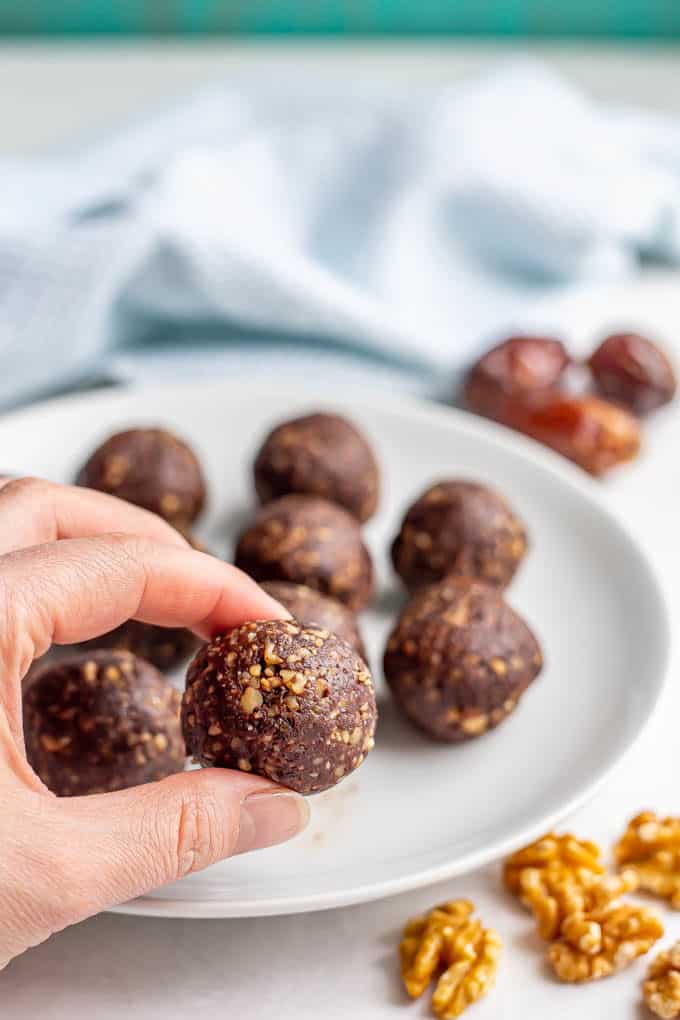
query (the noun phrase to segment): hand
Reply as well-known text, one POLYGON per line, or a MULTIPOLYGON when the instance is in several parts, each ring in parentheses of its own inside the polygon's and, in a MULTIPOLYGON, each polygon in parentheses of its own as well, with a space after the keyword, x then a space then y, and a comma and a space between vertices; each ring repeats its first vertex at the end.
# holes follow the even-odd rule
POLYGON ((188 626, 205 637, 246 620, 283 617, 283 609, 240 571, 208 555, 191 550, 181 535, 154 515, 106 495, 31 479, 0 480, 0 843, 0 968, 16 955, 64 927, 233 854, 282 842, 305 826, 308 815, 304 799, 264 779, 227 770, 207 769, 174 775, 162 781, 114 793, 60 799, 51 794, 32 771, 24 756, 21 683, 33 661, 55 644, 71 644, 105 633, 129 618, 167 626, 188 626))

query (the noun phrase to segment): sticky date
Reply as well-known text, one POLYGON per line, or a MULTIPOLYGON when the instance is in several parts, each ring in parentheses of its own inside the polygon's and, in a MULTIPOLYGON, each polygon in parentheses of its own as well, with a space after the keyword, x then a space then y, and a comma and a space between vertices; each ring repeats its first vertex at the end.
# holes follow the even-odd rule
POLYGON ((598 391, 606 397, 618 401, 638 414, 646 414, 667 403, 674 397, 677 383, 673 367, 664 352, 650 340, 637 334, 614 334, 605 339, 590 357, 588 364, 598 391))
POLYGON ((640 430, 638 420, 623 407, 597 397, 589 396, 564 396, 554 395, 531 407, 516 402, 512 408, 506 403, 507 418, 503 423, 541 442, 574 462, 593 475, 600 476, 617 465, 635 458, 640 449, 640 430))
POLYGON ((492 419, 502 421, 507 415, 506 405, 520 401, 525 405, 543 399, 557 387, 565 370, 571 361, 564 346, 560 341, 546 337, 516 336, 508 339, 491 349, 474 364, 467 377, 464 394, 466 405, 472 410, 492 419))

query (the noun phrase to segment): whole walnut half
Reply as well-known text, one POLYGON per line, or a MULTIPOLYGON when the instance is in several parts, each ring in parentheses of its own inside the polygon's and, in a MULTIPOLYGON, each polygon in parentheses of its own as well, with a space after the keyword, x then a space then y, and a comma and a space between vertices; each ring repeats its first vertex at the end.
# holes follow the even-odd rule
POLYGON ((643 811, 630 820, 625 832, 614 847, 615 858, 619 868, 632 869, 638 877, 641 889, 645 892, 665 899, 673 909, 680 910, 680 817, 660 817, 650 811, 643 811))
POLYGON ((623 333, 609 336, 597 348, 587 362, 598 390, 604 396, 623 404, 639 415, 644 415, 671 401, 675 395, 677 383, 673 367, 665 353, 649 339, 635 333, 623 333))
POLYGON ((643 993, 644 999, 651 1012, 665 1020, 673 1020, 680 1016, 680 941, 676 941, 669 949, 658 954, 649 966, 646 979, 643 984, 643 993))
POLYGON ((464 392, 465 403, 471 410, 495 420, 503 421, 507 413, 506 406, 508 402, 513 403, 529 404, 555 390, 570 362, 570 358, 563 344, 555 339, 531 336, 514 336, 492 348, 475 363, 467 376, 464 392))
POLYGON ((416 998, 423 994, 432 980, 436 981, 431 1003, 434 1014, 442 1020, 453 1020, 463 1014, 467 1008, 487 994, 494 984, 501 950, 501 941, 496 931, 483 927, 481 921, 473 916, 474 906, 470 901, 456 900, 436 906, 426 914, 412 919, 406 924, 399 948, 402 981, 409 996, 416 998))

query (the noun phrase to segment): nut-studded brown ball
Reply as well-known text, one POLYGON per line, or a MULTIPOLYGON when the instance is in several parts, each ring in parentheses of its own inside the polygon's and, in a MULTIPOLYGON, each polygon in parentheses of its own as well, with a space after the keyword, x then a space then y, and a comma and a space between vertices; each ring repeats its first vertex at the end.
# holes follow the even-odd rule
POLYGON ((366 663, 367 659, 365 648, 356 617, 348 608, 336 599, 326 596, 306 586, 279 581, 262 582, 261 587, 273 598, 282 604, 294 618, 305 626, 316 626, 335 634, 350 645, 366 663))
POLYGON ((186 530, 202 511, 206 497, 206 488, 201 467, 196 455, 188 444, 167 430, 156 428, 136 428, 113 435, 96 449, 78 473, 77 484, 111 494, 156 513, 181 530, 186 530))
POLYGON ((525 528, 503 496, 481 484, 459 480, 448 480, 432 485, 408 510, 391 550, 394 567, 408 589, 412 590, 437 581, 451 574, 476 578, 503 589, 509 583, 526 552, 528 543, 525 528))
POLYGON ((323 497, 346 508, 362 523, 375 514, 379 493, 379 470, 373 451, 364 436, 349 422, 336 414, 316 413, 279 424, 266 438, 255 460, 254 477, 257 494, 263 503, 290 493, 301 493, 323 497))
POLYGON ((359 766, 372 746, 377 713, 372 680, 364 662, 349 645, 323 628, 304 627, 296 621, 249 622, 228 632, 201 648, 190 665, 182 705, 182 726, 188 750, 202 765, 235 768, 262 775, 304 794, 320 792, 335 784, 359 766))
POLYGON ((133 620, 128 620, 114 630, 91 640, 82 643, 78 646, 84 651, 91 649, 107 649, 130 652, 149 662, 162 671, 170 670, 178 666, 192 655, 200 642, 193 632, 185 628, 168 628, 133 620))
POLYGON ((282 580, 305 585, 337 599, 356 612, 366 605, 373 593, 373 568, 369 553, 362 541, 360 528, 355 518, 344 509, 326 500, 310 496, 291 494, 261 507, 252 524, 244 530, 237 542, 235 564, 257 581, 282 580))
POLYGON ((493 587, 469 579, 449 577, 443 581, 424 589, 413 598, 401 615, 388 640, 384 658, 385 677, 398 706, 414 724, 438 741, 455 742, 477 736, 500 723, 514 708, 519 698, 541 670, 543 661, 540 646, 528 626, 493 587))
POLYGON ((40 670, 22 697, 26 753, 29 763, 48 788, 59 796, 83 795, 118 790, 163 778, 184 768, 186 753, 179 722, 180 695, 150 664, 128 653, 108 650, 79 654, 40 670))

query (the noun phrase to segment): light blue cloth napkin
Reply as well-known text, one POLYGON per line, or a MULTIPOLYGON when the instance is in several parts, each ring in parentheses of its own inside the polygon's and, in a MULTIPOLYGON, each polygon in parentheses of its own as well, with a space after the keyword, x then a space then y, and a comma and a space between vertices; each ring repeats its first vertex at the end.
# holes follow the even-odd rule
POLYGON ((141 120, 110 138, 39 159, 0 162, 0 405, 99 377, 134 379, 182 377, 196 371, 278 378, 362 378, 369 370, 385 382, 433 390, 450 386, 450 378, 489 341, 509 330, 560 326, 549 321, 549 299, 597 280, 626 279, 644 254, 675 261, 680 258, 680 121, 650 113, 597 106, 541 64, 521 63, 475 81, 435 92, 412 93, 406 81, 400 95, 356 93, 351 83, 311 90, 309 82, 219 86, 175 109, 141 120))

